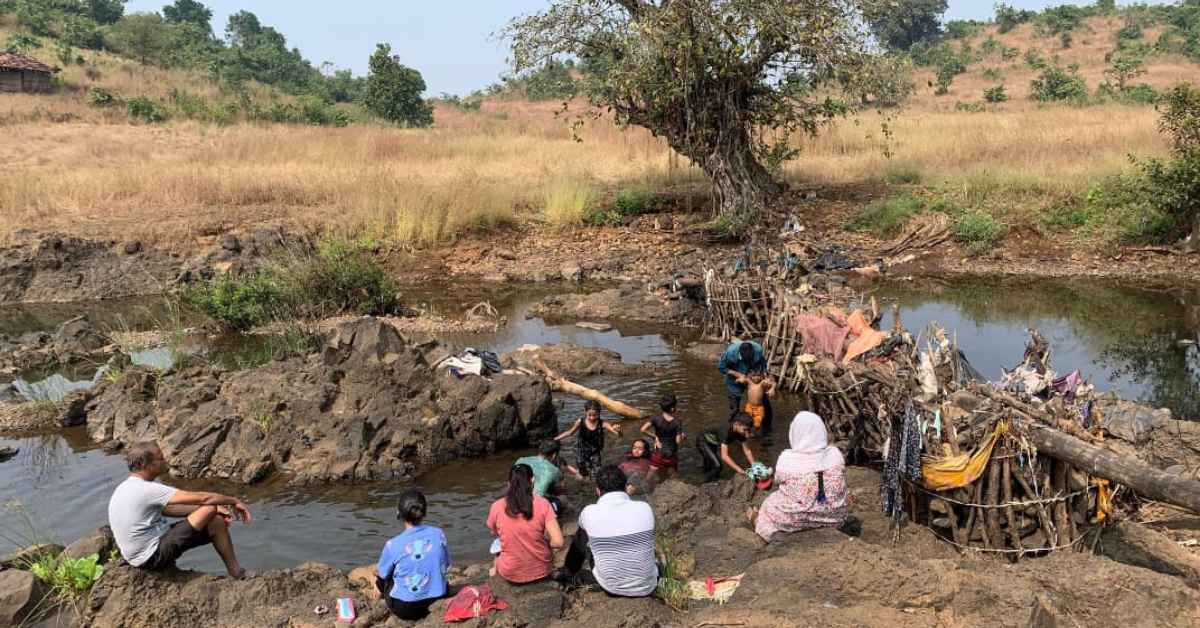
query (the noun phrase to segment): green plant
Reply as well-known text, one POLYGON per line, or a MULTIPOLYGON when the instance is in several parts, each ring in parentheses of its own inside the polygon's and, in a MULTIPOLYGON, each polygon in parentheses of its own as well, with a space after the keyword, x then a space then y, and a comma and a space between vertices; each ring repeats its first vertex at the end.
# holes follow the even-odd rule
POLYGON ((1036 16, 1035 12, 1027 10, 1019 10, 1003 3, 998 3, 995 8, 995 20, 998 26, 998 31, 1002 34, 1010 32, 1019 25, 1030 21, 1036 16))
POLYGON ((1065 69, 1055 65, 1044 68, 1039 77, 1031 81, 1031 99, 1042 102, 1066 101, 1085 102, 1088 97, 1088 89, 1085 81, 1078 73, 1078 66, 1072 65, 1065 69))
POLYGON ((974 255, 980 255, 992 249, 1005 233, 1005 227, 989 214, 978 211, 968 211, 959 215, 952 227, 952 233, 955 239, 966 246, 968 251, 974 255))
POLYGON ((854 219, 847 224, 847 229, 854 231, 869 231, 882 238, 894 236, 901 228, 907 219, 923 211, 923 204, 920 198, 908 195, 902 195, 871 203, 864 207, 854 219))
POLYGON ((941 95, 946 94, 955 77, 966 72, 967 68, 966 64, 958 57, 952 57, 947 59, 939 66, 936 77, 936 86, 935 95, 941 95))
POLYGON ((998 68, 990 67, 985 69, 982 73, 983 78, 993 81, 999 81, 1003 79, 1004 75, 1002 71, 998 68))
POLYGON ((421 97, 427 86, 419 72, 400 63, 399 58, 391 54, 390 44, 379 43, 369 62, 369 71, 363 103, 368 110, 383 119, 413 127, 425 127, 433 124, 433 108, 421 97))
POLYGON ((955 105, 955 110, 960 112, 971 113, 982 113, 987 110, 985 105, 981 102, 967 101, 968 102, 961 101, 957 101, 955 105))
POLYGON ((895 185, 900 184, 919 184, 923 177, 923 173, 920 164, 912 161, 904 161, 888 160, 884 170, 884 181, 889 184, 895 185))
POLYGON ((614 209, 624 216, 634 215, 644 213, 648 210, 654 198, 654 193, 648 185, 635 185, 637 186, 623 188, 618 192, 612 203, 614 209))
POLYGON ((662 567, 659 574, 659 580, 654 595, 670 608, 678 612, 682 612, 687 610, 690 598, 690 590, 687 583, 689 575, 673 541, 660 536, 656 541, 655 553, 657 562, 662 567))
POLYGON ((581 180, 560 179, 549 184, 543 194, 543 214, 548 223, 559 228, 573 227, 582 224, 595 203, 595 195, 591 185, 581 180))
POLYGON ((156 102, 147 97, 141 96, 130 99, 126 104, 128 112, 131 118, 147 123, 161 123, 169 120, 169 114, 166 109, 156 102))
POLYGON ((1024 58, 1027 65, 1032 69, 1041 70, 1047 68, 1047 60, 1035 49, 1030 48, 1026 52, 1024 58))
POLYGON ((68 601, 83 597, 100 578, 104 572, 99 555, 95 554, 81 558, 71 558, 64 555, 42 554, 28 565, 28 570, 49 586, 53 595, 60 600, 68 601))
POLYGON ((87 103, 91 106, 104 108, 114 106, 120 103, 120 99, 112 92, 104 88, 97 86, 93 86, 88 89, 85 99, 87 103))
POLYGON ((27 53, 42 47, 41 41, 36 37, 27 33, 18 32, 10 34, 6 42, 5 46, 6 52, 21 53, 27 53))
POLYGON ((1009 101, 1009 96, 1004 85, 1000 84, 984 90, 983 97, 986 102, 993 103, 999 103, 1009 101))
POLYGON ((270 321, 281 304, 282 290, 273 277, 261 272, 254 275, 236 278, 228 276, 219 277, 187 289, 182 293, 184 301, 191 307, 221 324, 229 330, 247 330, 270 321))

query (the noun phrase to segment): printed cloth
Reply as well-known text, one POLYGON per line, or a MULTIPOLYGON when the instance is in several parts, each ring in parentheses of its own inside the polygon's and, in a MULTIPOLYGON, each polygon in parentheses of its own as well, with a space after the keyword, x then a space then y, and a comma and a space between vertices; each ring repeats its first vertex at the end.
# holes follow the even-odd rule
POLYGON ((445 573, 450 564, 450 557, 444 533, 438 527, 419 525, 408 529, 387 542, 382 551, 377 567, 378 574, 385 579, 391 579, 393 584, 388 596, 401 601, 412 602, 443 597, 446 593, 445 573))

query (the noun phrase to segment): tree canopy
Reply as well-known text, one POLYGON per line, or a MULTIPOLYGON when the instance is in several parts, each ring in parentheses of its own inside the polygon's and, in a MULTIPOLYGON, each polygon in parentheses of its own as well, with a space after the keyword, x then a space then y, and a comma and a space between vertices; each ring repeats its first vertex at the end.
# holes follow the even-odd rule
POLYGON ((369 71, 364 98, 364 104, 368 110, 384 119, 412 126, 422 127, 431 125, 433 121, 432 107, 424 101, 422 94, 426 89, 426 84, 419 72, 400 63, 399 58, 391 54, 391 45, 380 42, 369 60, 369 71))
POLYGON ((722 221, 732 230, 746 228, 770 199, 783 189, 763 164, 775 165, 796 154, 788 140, 797 133, 816 134, 822 122, 848 111, 856 99, 838 98, 838 89, 857 82, 873 61, 863 23, 863 10, 873 8, 873 0, 553 0, 546 10, 514 19, 506 28, 517 72, 538 67, 555 57, 574 57, 586 68, 579 84, 593 111, 611 111, 618 121, 645 127, 702 168, 714 183, 722 221))
POLYGON ((947 0, 894 0, 883 3, 867 17, 871 28, 877 39, 883 44, 894 50, 907 50, 917 43, 936 39, 941 33, 941 17, 947 10, 947 0))
POLYGON ((162 12, 165 22, 173 24, 195 24, 211 32, 211 22, 213 15, 212 10, 196 0, 174 0, 176 1, 163 7, 162 12))

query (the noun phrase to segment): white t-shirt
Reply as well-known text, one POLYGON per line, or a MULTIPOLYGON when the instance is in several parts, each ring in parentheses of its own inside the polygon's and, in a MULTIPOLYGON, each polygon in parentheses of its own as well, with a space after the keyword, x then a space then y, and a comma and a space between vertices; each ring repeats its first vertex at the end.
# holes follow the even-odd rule
POLYGON ((658 572, 655 560, 655 520, 651 506, 645 502, 633 501, 625 491, 614 491, 601 496, 597 502, 584 508, 579 517, 579 526, 587 532, 588 541, 594 560, 593 575, 602 588, 613 595, 633 597, 649 596, 657 586, 658 572))
POLYGON ((122 556, 133 566, 140 566, 149 560, 157 550, 160 538, 167 532, 170 526, 162 514, 163 509, 178 490, 157 482, 149 482, 132 474, 115 489, 109 503, 109 522, 122 556))

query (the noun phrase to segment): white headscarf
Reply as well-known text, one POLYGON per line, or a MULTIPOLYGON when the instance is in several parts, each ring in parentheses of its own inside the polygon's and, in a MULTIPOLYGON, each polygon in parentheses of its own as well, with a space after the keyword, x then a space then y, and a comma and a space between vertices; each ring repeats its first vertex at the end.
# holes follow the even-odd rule
POLYGON ((829 446, 827 431, 822 419, 814 413, 802 411, 795 416, 789 429, 790 448, 782 452, 777 463, 777 472, 782 471, 794 473, 814 473, 827 470, 838 466, 844 466, 844 459, 841 452, 835 447, 829 446))

